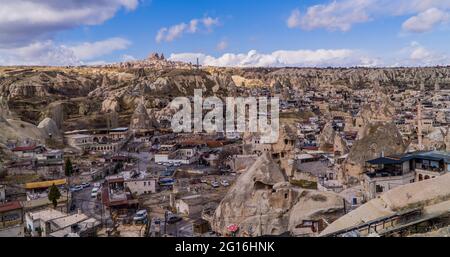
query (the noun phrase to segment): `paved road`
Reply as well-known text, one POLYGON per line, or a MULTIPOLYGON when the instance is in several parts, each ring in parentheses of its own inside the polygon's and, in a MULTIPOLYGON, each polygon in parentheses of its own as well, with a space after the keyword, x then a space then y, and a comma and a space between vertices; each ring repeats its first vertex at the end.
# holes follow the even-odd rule
POLYGON ((109 214, 109 212, 105 210, 104 206, 102 204, 100 199, 91 198, 91 194, 93 186, 91 186, 82 190, 77 192, 73 192, 72 196, 73 198, 73 204, 75 204, 75 208, 74 213, 79 209, 85 214, 90 217, 93 217, 99 220, 103 220, 103 222, 107 222, 108 225, 112 224, 109 214))
POLYGON ((192 221, 184 219, 180 221, 173 224, 167 224, 167 230, 166 232, 164 228, 165 226, 164 221, 162 218, 160 225, 154 224, 152 229, 156 229, 156 227, 159 227, 162 236, 163 235, 165 231, 167 234, 171 236, 184 237, 192 237, 193 235, 192 221))
POLYGON ((22 224, 11 227, 0 229, 0 237, 24 237, 23 229, 23 225, 22 224))

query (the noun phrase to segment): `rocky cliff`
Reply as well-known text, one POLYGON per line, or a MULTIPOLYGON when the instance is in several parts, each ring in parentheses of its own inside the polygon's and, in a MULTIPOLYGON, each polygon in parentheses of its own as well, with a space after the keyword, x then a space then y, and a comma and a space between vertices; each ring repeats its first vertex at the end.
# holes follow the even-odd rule
POLYGON ((287 232, 295 235, 304 233, 300 229, 303 221, 311 219, 318 220, 323 217, 332 218, 343 209, 343 201, 341 197, 333 193, 301 189, 293 186, 287 181, 280 167, 272 159, 269 154, 264 154, 240 176, 221 202, 214 213, 212 223, 214 230, 226 234, 228 225, 236 224, 239 228, 238 235, 279 235, 287 232))
MULTIPOLYGON (((376 86, 382 91, 401 88, 418 89, 422 84, 425 89, 433 89, 436 83, 443 89, 450 89, 450 67, 412 68, 347 68, 325 69, 303 68, 240 68, 198 67, 188 64, 173 62, 152 56, 147 60, 130 62, 112 65, 91 67, 0 67, 0 88, 1 106, 7 103, 8 109, 2 107, 2 113, 31 124, 37 125, 47 117, 52 119, 59 129, 70 130, 91 127, 105 127, 108 122, 106 113, 117 112, 117 125, 127 126, 133 113, 137 106, 140 96, 144 96, 145 108, 150 109, 154 108, 158 110, 165 107, 170 99, 177 96, 192 96, 195 88, 203 89, 203 95, 231 96, 237 95, 240 87, 259 87, 264 85, 284 89, 288 88, 302 90, 310 88, 316 89, 333 87, 358 89, 376 86)), ((375 105, 375 109, 384 111, 379 116, 389 113, 390 109, 378 109, 375 105)), ((360 115, 365 120, 364 109, 360 115)))

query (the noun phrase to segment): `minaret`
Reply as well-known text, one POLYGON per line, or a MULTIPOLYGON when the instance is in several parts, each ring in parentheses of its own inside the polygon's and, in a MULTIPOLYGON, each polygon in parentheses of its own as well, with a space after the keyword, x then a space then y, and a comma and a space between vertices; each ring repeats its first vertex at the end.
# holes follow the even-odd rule
POLYGON ((419 99, 417 109, 417 128, 418 144, 419 150, 423 150, 422 133, 422 118, 421 107, 421 103, 419 99))

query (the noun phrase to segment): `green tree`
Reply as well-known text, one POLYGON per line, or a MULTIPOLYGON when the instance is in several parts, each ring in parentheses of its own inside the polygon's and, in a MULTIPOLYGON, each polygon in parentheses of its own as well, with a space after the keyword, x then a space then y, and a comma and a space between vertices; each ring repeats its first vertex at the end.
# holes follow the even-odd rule
POLYGON ((57 200, 61 197, 61 194, 58 188, 57 188, 54 183, 50 188, 48 195, 48 199, 53 203, 54 208, 56 208, 57 204, 57 200))
POLYGON ((67 158, 65 161, 65 174, 68 178, 69 177, 71 176, 73 172, 73 168, 72 163, 70 159, 71 158, 67 158))

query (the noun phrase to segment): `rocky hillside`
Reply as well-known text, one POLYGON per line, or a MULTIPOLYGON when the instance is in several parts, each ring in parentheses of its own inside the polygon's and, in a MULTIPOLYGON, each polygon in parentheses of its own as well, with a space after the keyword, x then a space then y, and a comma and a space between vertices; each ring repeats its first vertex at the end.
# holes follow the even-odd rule
POLYGON ((238 87, 258 87, 262 85, 274 85, 286 88, 311 88, 335 86, 349 87, 354 89, 372 87, 374 83, 384 89, 397 88, 433 88, 438 83, 441 89, 450 88, 450 67, 424 68, 387 68, 383 69, 355 68, 342 69, 286 68, 227 68, 207 67, 197 68, 191 65, 151 58, 147 60, 97 67, 0 67, 0 96, 6 100, 13 115, 19 119, 36 125, 47 117, 52 118, 58 126, 67 129, 74 129, 86 126, 105 126, 106 121, 104 113, 117 112, 119 125, 127 125, 130 117, 137 104, 136 99, 144 95, 146 108, 160 108, 165 106, 170 98, 178 96, 191 96, 195 88, 202 88, 205 95, 234 95, 238 87))

